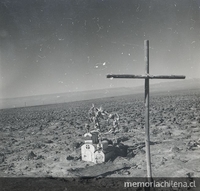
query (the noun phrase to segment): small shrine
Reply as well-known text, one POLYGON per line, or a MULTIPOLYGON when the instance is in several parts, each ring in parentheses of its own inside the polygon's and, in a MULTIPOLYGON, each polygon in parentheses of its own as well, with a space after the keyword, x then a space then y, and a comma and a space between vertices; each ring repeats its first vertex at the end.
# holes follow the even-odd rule
POLYGON ((113 124, 115 124, 115 125, 111 130, 106 133, 103 134, 106 134, 113 133, 116 128, 116 124, 118 125, 117 121, 120 119, 116 118, 116 119, 111 115, 101 109, 103 108, 97 109, 99 108, 94 108, 94 104, 89 112, 89 116, 92 116, 90 121, 94 123, 95 130, 89 131, 89 125, 86 124, 87 133, 84 134, 84 143, 81 147, 81 152, 82 160, 85 161, 92 162, 96 164, 105 162, 111 159, 115 156, 114 147, 114 145, 112 141, 105 138, 103 140, 101 131, 100 130, 99 118, 104 115, 108 116, 108 121, 111 116, 112 116, 113 124), (92 115, 90 111, 94 112, 92 115))

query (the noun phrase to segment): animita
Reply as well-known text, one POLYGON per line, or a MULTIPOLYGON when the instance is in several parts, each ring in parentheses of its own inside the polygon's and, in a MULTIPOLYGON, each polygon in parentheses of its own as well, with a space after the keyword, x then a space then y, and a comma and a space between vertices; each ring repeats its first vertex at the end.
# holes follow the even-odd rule
POLYGON ((151 159, 150 154, 150 145, 149 126, 149 79, 185 79, 185 76, 181 75, 157 75, 157 76, 149 74, 149 42, 150 41, 146 40, 144 42, 144 58, 146 65, 146 74, 142 75, 126 75, 122 74, 122 75, 115 74, 111 74, 107 75, 107 78, 126 78, 133 79, 131 78, 141 79, 145 79, 145 139, 146 151, 147 169, 147 177, 149 181, 152 181, 151 159))
MULTIPOLYGON (((91 123, 92 122, 94 126, 94 130, 90 131, 90 125, 86 124, 85 125, 87 132, 84 136, 85 142, 86 143, 81 146, 81 152, 82 160, 84 161, 88 161, 96 163, 101 163, 107 161, 111 159, 115 156, 115 152, 117 148, 115 144, 112 143, 112 141, 104 137, 103 139, 102 134, 106 135, 111 133, 115 135, 116 135, 118 127, 119 116, 117 113, 111 114, 105 111, 102 107, 98 108, 96 108, 93 103, 88 113, 88 117, 91 123), (113 127, 106 134, 105 130, 108 130, 102 124, 100 127, 100 119, 104 119, 104 116, 106 116, 108 124, 109 124, 109 120, 113 122, 113 127)), ((115 139, 116 141, 116 136, 115 139)))

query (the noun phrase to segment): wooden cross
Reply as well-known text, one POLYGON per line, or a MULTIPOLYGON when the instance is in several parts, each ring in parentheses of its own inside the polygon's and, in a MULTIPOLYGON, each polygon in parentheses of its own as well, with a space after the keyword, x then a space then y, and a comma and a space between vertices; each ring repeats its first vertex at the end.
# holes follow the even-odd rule
POLYGON ((107 78, 128 78, 133 79, 131 78, 141 79, 145 79, 145 141, 146 151, 147 169, 147 178, 150 180, 152 180, 151 158, 150 155, 150 145, 149 126, 149 79, 185 79, 185 76, 181 75, 157 75, 157 76, 149 74, 149 42, 150 41, 146 40, 144 42, 144 59, 146 66, 146 74, 142 75, 128 75, 124 74, 120 75, 111 74, 107 75, 107 78))

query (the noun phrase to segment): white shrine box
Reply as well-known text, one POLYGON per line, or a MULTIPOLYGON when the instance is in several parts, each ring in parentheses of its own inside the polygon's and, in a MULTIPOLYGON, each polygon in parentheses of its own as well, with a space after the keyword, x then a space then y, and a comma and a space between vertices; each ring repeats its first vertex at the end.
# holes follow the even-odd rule
POLYGON ((102 150, 98 150, 94 153, 95 163, 99 164, 97 163, 101 163, 105 162, 105 155, 103 151, 102 150))
POLYGON ((96 150, 94 154, 95 161, 93 162, 98 163, 102 163, 108 161, 108 160, 113 158, 115 155, 113 148, 114 147, 108 147, 107 149, 103 150, 96 150))
POLYGON ((88 143, 87 145, 87 143, 81 146, 81 150, 82 160, 85 161, 91 162, 95 162, 94 151, 95 153, 95 148, 92 144, 88 143))
POLYGON ((85 134, 84 133, 85 144, 81 146, 81 152, 82 160, 85 161, 91 162, 95 162, 94 155, 94 153, 96 149, 96 144, 95 146, 94 141, 96 141, 96 136, 98 141, 98 133, 97 135, 95 134, 89 133, 89 132, 85 134))

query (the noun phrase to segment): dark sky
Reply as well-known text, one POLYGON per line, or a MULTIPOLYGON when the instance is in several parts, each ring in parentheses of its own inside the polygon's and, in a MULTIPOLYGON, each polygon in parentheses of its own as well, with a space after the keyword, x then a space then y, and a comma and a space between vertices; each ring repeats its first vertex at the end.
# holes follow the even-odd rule
MULTIPOLYGON (((144 40, 148 39, 150 42, 150 74, 169 74, 186 75, 187 78, 199 78, 200 70, 200 0, 0 0, 0 97, 3 98, 77 91, 106 88, 121 87, 132 87, 143 84, 143 80, 125 80, 119 79, 111 80, 106 78, 106 74, 110 73, 123 74, 144 74, 145 69, 144 58, 144 40)), ((154 83, 159 81, 154 79, 154 83)))

